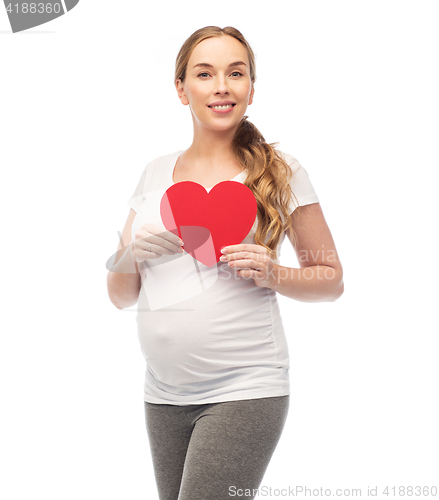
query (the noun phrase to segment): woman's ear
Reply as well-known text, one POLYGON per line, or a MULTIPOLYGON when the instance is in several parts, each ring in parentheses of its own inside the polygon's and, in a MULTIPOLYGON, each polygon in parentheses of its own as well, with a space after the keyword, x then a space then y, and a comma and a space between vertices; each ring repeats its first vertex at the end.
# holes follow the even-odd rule
POLYGON ((182 82, 179 78, 176 82, 176 87, 178 95, 179 98, 183 105, 187 105, 190 103, 189 102, 184 91, 183 84, 182 86, 182 82))
POLYGON ((254 92, 254 88, 252 84, 252 87, 249 99, 248 105, 252 104, 253 100, 254 92))

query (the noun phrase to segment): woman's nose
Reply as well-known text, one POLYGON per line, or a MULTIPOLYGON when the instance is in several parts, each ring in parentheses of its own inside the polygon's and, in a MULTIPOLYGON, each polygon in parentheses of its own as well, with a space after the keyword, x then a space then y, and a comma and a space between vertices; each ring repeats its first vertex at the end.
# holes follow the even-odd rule
POLYGON ((221 77, 221 76, 217 78, 216 85, 215 94, 227 94, 230 92, 229 91, 225 77, 221 77))

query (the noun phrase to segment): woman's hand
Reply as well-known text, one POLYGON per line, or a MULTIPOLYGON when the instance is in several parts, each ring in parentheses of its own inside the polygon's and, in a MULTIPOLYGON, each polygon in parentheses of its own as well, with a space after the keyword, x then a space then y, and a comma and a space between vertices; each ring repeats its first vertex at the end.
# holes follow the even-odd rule
POLYGON ((223 262, 228 262, 229 266, 237 270, 237 274, 244 278, 252 278, 258 287, 270 287, 274 281, 274 269, 275 265, 270 258, 269 251, 263 246, 255 244, 240 244, 224 247, 221 251, 224 255, 219 258, 223 262))
POLYGON ((145 224, 136 232, 133 244, 133 250, 134 258, 138 263, 146 260, 159 258, 163 255, 173 255, 184 252, 182 248, 183 243, 179 237, 162 227, 152 224, 145 224))

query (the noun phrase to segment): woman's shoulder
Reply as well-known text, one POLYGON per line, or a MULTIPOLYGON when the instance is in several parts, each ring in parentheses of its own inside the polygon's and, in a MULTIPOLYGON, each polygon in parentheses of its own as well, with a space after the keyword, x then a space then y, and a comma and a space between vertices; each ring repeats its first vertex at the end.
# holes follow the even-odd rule
POLYGON ((151 181, 153 178, 155 183, 167 180, 168 172, 170 172, 178 157, 183 151, 177 151, 175 152, 157 157, 151 160, 144 166, 137 190, 143 192, 151 181))
POLYGON ((149 161, 146 167, 167 165, 174 163, 183 151, 184 150, 180 150, 172 153, 166 154, 155 158, 149 161))
MULTIPOLYGON (((296 200, 300 206, 319 202, 319 200, 310 179, 307 171, 293 155, 276 149, 279 154, 289 166, 293 174, 290 180, 290 184, 296 200)), ((290 206, 291 213, 297 205, 292 204, 290 206)))
POLYGON ((301 168, 301 165, 297 159, 297 158, 292 155, 291 154, 278 149, 275 149, 276 153, 284 160, 291 169, 293 173, 294 174, 298 172, 301 168))

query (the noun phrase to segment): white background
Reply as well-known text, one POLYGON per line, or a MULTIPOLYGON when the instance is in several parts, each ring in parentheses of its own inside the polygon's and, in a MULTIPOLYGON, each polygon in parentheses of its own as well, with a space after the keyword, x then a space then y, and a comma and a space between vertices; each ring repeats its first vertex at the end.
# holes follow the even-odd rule
MULTIPOLYGON (((189 147, 193 135, 189 108, 181 106, 173 86, 174 61, 182 43, 194 30, 208 25, 235 26, 247 37, 257 56, 256 100, 247 113, 269 142, 279 141, 279 148, 295 156, 306 169, 317 192, 344 266, 345 294, 335 303, 305 304, 279 296, 290 352, 291 401, 287 424, 262 484, 273 489, 303 485, 312 488, 363 488, 378 486, 378 497, 385 486, 439 486, 438 434, 437 209, 435 201, 438 165, 438 44, 438 2, 345 1, 155 2, 140 0, 82 0, 69 14, 26 32, 12 34, 5 10, 0 5, 1 101, 0 126, 2 261, 1 406, 1 497, 7 499, 157 499, 143 412, 143 380, 145 364, 137 339, 135 309, 120 311, 111 304, 106 291, 106 260, 114 253, 129 210, 127 203, 147 162, 159 156, 189 147)), ((286 238, 280 263, 297 267, 286 238)))

